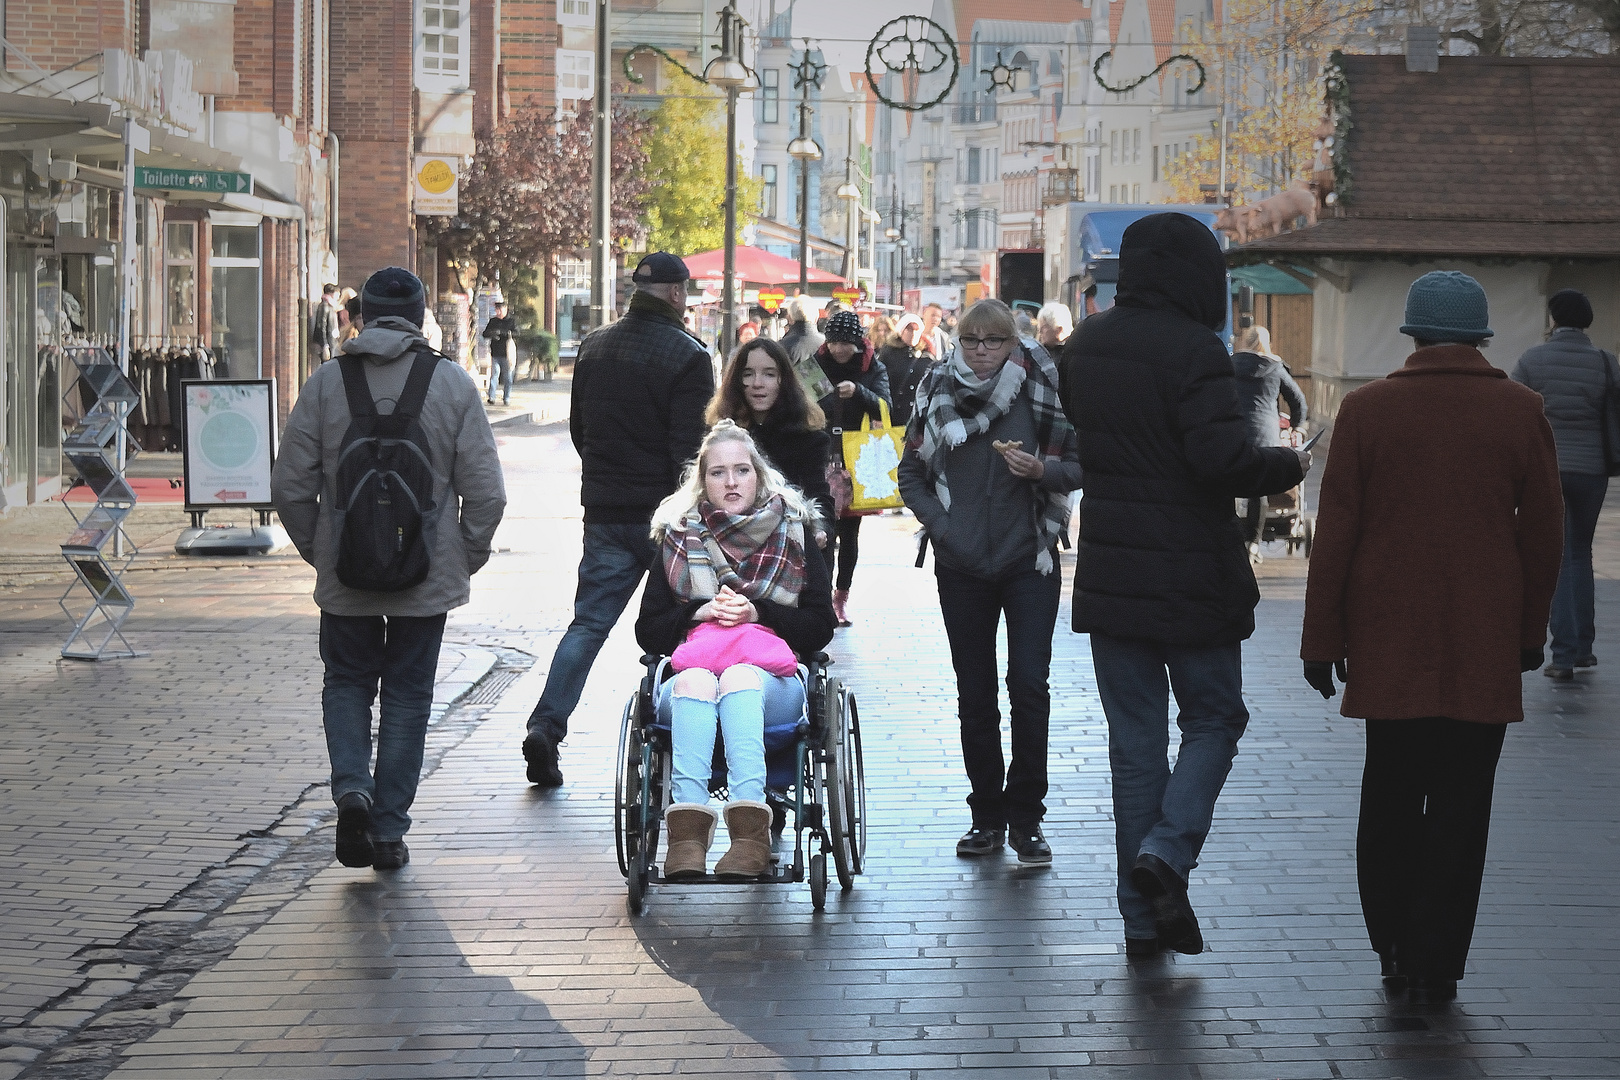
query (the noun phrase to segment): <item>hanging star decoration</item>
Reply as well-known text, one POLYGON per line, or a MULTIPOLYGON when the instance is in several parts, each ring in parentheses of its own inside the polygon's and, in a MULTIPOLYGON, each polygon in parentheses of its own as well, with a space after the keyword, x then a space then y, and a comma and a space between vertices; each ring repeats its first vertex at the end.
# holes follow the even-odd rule
MULTIPOLYGON (((820 90, 827 66, 814 58, 810 47, 810 38, 804 38, 804 48, 799 62, 790 68, 794 76, 794 90, 808 86, 820 90)), ((820 56, 819 50, 814 56, 820 56)))
POLYGON ((995 64, 991 68, 981 69, 980 73, 989 76, 990 83, 989 92, 993 94, 1000 88, 1010 92, 1016 91, 1015 81, 1017 74, 1024 69, 1006 64, 1003 60, 1000 50, 997 50, 995 64))

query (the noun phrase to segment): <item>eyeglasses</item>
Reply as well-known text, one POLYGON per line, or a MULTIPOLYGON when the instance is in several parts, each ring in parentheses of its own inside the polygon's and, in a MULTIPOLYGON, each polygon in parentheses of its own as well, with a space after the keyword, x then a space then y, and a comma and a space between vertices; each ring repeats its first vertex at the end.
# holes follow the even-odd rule
POLYGON ((964 336, 959 338, 959 344, 966 350, 975 350, 981 347, 992 350, 998 349, 1005 345, 1010 339, 1003 337, 972 337, 964 336))

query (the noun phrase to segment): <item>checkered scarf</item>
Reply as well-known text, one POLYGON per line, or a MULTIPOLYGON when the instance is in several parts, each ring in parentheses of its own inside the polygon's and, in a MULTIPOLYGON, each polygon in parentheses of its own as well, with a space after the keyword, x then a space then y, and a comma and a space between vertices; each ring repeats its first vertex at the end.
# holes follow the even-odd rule
POLYGON ((662 546, 662 558, 667 579, 678 600, 713 599, 723 584, 754 601, 765 600, 795 608, 805 580, 804 523, 788 520, 784 500, 777 495, 764 505, 745 515, 733 515, 704 500, 683 519, 679 529, 666 532, 662 546))
MULTIPOLYGON (((1006 413, 1021 392, 1027 393, 1032 405, 1036 429, 1037 455, 1048 460, 1060 459, 1071 428, 1058 396, 1058 373, 1048 353, 1036 340, 1025 338, 1020 341, 998 373, 983 381, 972 372, 957 345, 946 362, 935 367, 917 389, 917 406, 908 429, 908 443, 922 460, 944 508, 950 509, 950 494, 944 470, 948 451, 963 444, 968 438, 986 433, 995 419, 1006 413)), ((1037 491, 1033 507, 1038 543, 1037 568, 1043 575, 1053 569, 1051 550, 1067 525, 1069 505, 1068 494, 1037 491)))

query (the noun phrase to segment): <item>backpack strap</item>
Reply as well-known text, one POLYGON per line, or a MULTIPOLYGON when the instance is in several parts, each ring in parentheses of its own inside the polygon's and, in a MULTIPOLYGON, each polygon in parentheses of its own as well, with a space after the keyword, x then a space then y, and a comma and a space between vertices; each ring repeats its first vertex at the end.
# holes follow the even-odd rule
POLYGON ((375 405, 364 370, 363 361, 356 356, 342 353, 338 359, 345 388, 349 410, 352 417, 357 418, 377 415, 375 405))
POLYGON ((432 378, 442 354, 435 351, 424 342, 413 348, 415 355, 409 375, 393 414, 414 420, 420 416, 432 378))

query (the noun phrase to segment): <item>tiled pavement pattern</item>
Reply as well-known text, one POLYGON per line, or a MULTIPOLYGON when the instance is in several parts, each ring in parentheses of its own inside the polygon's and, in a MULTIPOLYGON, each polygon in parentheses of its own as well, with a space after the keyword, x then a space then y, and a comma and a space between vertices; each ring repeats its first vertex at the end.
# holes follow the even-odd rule
MULTIPOLYGON (((1511 731, 1500 775, 1491 861, 1471 969, 1456 1007, 1417 1009, 1384 995, 1360 924, 1352 856, 1360 726, 1335 716, 1297 676, 1300 578, 1276 561, 1246 668, 1253 718, 1194 886, 1211 952, 1128 968, 1113 905, 1105 739, 1084 638, 1058 634, 1048 831, 1058 858, 1052 870, 1020 871, 1009 855, 971 863, 950 854, 966 822, 949 672, 926 573, 909 568, 906 518, 871 520, 854 605, 858 626, 839 635, 840 672, 861 694, 872 823, 868 875, 814 916, 806 887, 656 888, 644 916, 629 918, 613 853, 611 791, 619 712, 638 671, 628 623, 616 632, 592 681, 562 761, 570 784, 552 795, 527 789, 514 748, 541 675, 531 670, 422 786, 409 868, 389 878, 326 864, 307 885, 252 886, 218 921, 274 913, 159 1013, 159 1031, 131 1048, 114 1077, 416 1077, 638 1075, 926 1077, 954 1069, 985 1077, 1563 1077, 1620 1075, 1615 763, 1620 587, 1600 583, 1599 672, 1570 685, 1526 677, 1531 721, 1511 731)), ((518 527, 534 546, 498 563, 466 618, 499 645, 564 609, 571 556, 518 527), (525 612, 524 576, 553 576, 525 612)), ((74 1051, 124 1020, 117 1008, 24 1076, 74 1076, 74 1051)), ((544 446, 508 447, 543 468, 544 446)), ((554 506, 514 520, 537 526, 554 506)))

